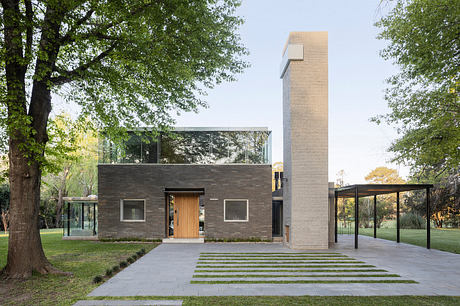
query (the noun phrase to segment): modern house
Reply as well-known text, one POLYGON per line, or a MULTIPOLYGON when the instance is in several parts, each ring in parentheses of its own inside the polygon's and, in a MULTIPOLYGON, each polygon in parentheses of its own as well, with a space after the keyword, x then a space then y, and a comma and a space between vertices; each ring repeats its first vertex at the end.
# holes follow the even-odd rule
POLYGON ((147 130, 132 132, 125 146, 121 147, 107 141, 102 140, 98 174, 99 189, 98 200, 98 238, 105 238, 251 238, 268 239, 272 238, 271 133, 267 128, 178 128, 169 134, 162 133, 155 141, 147 130))
MULTIPOLYGON (((286 246, 297 249, 327 249, 334 241, 334 200, 333 186, 328 185, 328 32, 291 32, 284 48, 280 70, 280 77, 283 82, 283 129, 284 175, 279 182, 284 187, 272 194, 271 144, 271 132, 266 128, 177 128, 171 134, 164 133, 153 139, 148 130, 133 130, 125 146, 120 147, 106 140, 101 140, 100 157, 98 171, 98 203, 92 207, 94 219, 92 232, 100 238, 129 238, 194 239, 248 238, 269 239, 277 235, 281 236, 286 246)), ((78 227, 77 232, 91 233, 91 227, 85 231, 85 212, 90 213, 91 203, 78 198, 76 204, 68 203, 65 234, 72 237, 72 227, 78 227)))

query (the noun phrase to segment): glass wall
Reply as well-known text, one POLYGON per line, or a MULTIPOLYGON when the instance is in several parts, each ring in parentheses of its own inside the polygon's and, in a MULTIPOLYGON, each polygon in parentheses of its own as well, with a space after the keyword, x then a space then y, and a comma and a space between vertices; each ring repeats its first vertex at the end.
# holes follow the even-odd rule
POLYGON ((97 235, 97 202, 79 201, 70 201, 65 203, 64 210, 63 222, 64 232, 64 236, 93 236, 97 235))
POLYGON ((129 140, 125 142, 124 146, 116 146, 104 139, 101 145, 99 163, 151 163, 174 164, 232 164, 236 163, 251 164, 271 164, 271 132, 263 129, 233 130, 219 130, 191 129, 182 131, 178 130, 169 134, 161 134, 158 141, 148 138, 146 133, 142 136, 131 133, 129 140))

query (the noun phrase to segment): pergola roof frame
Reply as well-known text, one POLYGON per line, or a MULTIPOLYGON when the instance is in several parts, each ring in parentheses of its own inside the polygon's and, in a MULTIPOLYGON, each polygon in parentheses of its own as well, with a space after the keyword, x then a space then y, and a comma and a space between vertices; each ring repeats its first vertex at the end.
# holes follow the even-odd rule
POLYGON ((362 197, 374 196, 374 238, 376 238, 377 230, 376 225, 377 195, 396 193, 397 195, 397 243, 400 243, 400 198, 399 196, 400 192, 404 192, 418 190, 426 190, 426 202, 427 228, 427 249, 430 249, 430 188, 434 188, 432 184, 357 184, 338 188, 335 189, 335 242, 338 242, 338 233, 337 229, 338 221, 338 198, 354 198, 355 206, 355 249, 358 249, 359 221, 359 198, 362 197))

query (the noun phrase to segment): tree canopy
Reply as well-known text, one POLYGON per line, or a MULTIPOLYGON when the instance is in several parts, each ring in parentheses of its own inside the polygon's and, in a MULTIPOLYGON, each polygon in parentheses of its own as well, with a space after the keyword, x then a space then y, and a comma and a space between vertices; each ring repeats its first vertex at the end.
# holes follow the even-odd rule
MULTIPOLYGON (((171 115, 175 112, 196 111, 207 104, 202 100, 206 90, 223 81, 230 81, 248 65, 240 58, 248 52, 242 45, 237 31, 243 20, 235 14, 240 0, 116 0, 112 1, 80 0, 0 0, 0 135, 8 135, 9 178, 10 186, 10 229, 7 264, 4 271, 9 277, 29 277, 33 270, 42 273, 57 272, 47 260, 42 249, 38 226, 38 214, 40 206, 40 189, 42 172, 47 163, 50 128, 48 121, 53 106, 50 94, 57 93, 68 103, 72 102, 78 106, 81 126, 103 130, 106 136, 116 140, 126 136, 126 130, 141 125, 151 126, 153 131, 167 129, 173 122, 171 115)), ((53 147, 55 153, 65 153, 65 147, 53 147)))
POLYGON ((422 171, 431 167, 443 170, 457 169, 460 162, 460 106, 459 102, 460 70, 460 6, 458 0, 396 0, 393 9, 375 25, 382 30, 378 38, 388 41, 388 46, 380 53, 384 59, 391 60, 401 71, 387 80, 389 86, 385 95, 390 110, 388 114, 372 118, 378 123, 384 121, 396 127, 400 136, 388 149, 395 153, 394 161, 410 165, 413 171, 422 171))

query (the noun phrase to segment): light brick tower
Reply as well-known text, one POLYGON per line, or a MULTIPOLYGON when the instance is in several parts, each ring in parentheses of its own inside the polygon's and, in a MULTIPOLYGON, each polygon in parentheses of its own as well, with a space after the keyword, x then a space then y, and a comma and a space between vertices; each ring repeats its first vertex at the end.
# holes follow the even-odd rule
POLYGON ((284 174, 285 180, 283 190, 284 212, 284 242, 290 247, 296 249, 324 249, 328 248, 328 108, 328 32, 291 32, 284 50, 280 73, 283 80, 283 111, 284 141, 284 174))

